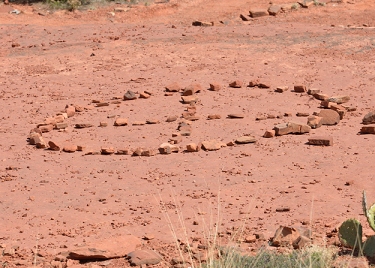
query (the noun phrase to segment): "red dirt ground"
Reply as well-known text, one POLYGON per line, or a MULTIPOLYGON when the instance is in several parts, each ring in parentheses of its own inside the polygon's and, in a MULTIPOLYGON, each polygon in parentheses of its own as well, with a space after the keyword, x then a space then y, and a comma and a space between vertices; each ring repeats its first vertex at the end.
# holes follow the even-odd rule
MULTIPOLYGON (((243 236, 261 232, 269 239, 280 225, 312 227, 316 244, 324 244, 325 235, 345 219, 352 217, 365 221, 361 207, 361 192, 366 189, 369 203, 375 202, 374 171, 375 135, 358 135, 363 116, 374 108, 375 58, 375 7, 374 0, 348 1, 303 9, 244 22, 238 16, 253 7, 269 7, 269 1, 205 0, 176 0, 169 3, 132 6, 128 12, 109 14, 116 7, 127 7, 114 4, 91 11, 61 12, 48 13, 39 6, 0 5, 0 86, 2 111, 0 130, 0 218, 1 222, 0 245, 16 245, 23 249, 39 248, 52 255, 61 251, 61 247, 72 247, 92 241, 105 240, 120 234, 132 234, 139 237, 152 233, 155 237, 148 246, 162 252, 174 240, 161 205, 163 203, 179 238, 184 236, 176 210, 180 211, 189 237, 201 237, 208 232, 204 228, 211 222, 219 222, 221 232, 244 227, 243 236), (136 157, 125 155, 87 155, 83 152, 68 153, 37 149, 26 141, 30 130, 46 118, 63 111, 67 104, 90 105, 93 99, 111 102, 113 97, 122 95, 128 90, 153 92, 152 98, 129 101, 84 111, 67 120, 69 127, 64 131, 53 131, 43 134, 44 139, 63 144, 70 142, 98 151, 103 145, 118 148, 156 148, 170 138, 180 120, 170 123, 164 122, 169 115, 181 115, 187 106, 180 103, 180 93, 164 97, 164 86, 176 81, 183 87, 193 83, 201 84, 204 90, 198 94, 197 114, 201 119, 192 123, 192 135, 184 138, 180 146, 209 139, 217 139, 228 142, 244 134, 253 134, 257 139, 257 143, 223 148, 217 151, 136 157), (352 100, 347 104, 358 109, 349 113, 337 126, 324 126, 303 135, 289 135, 267 139, 262 137, 264 131, 279 123, 290 121, 306 123, 306 118, 294 116, 298 112, 319 112, 320 101, 309 96, 288 91, 281 94, 273 92, 277 86, 303 84, 329 95, 349 95, 352 100), (153 125, 114 127, 112 116, 121 116, 133 121, 157 119, 162 123, 153 125), (244 87, 237 89, 227 87, 230 82, 240 79, 247 84, 253 78, 272 84, 270 89, 244 87), (329 147, 315 147, 306 145, 308 137, 326 135, 333 137, 334 145, 329 147), (292 113, 293 118, 254 120, 258 115, 277 114, 292 113), (193 20, 214 21, 214 27, 191 27, 193 20), (223 90, 216 92, 206 90, 213 81, 222 84, 223 90), (75 130, 74 123, 90 122, 95 127, 75 130), (244 113, 245 119, 226 119, 228 113, 244 113), (218 113, 223 117, 218 120, 206 120, 207 114, 218 113), (8 14, 14 8, 24 11, 20 15, 8 14), (289 212, 275 212, 278 207, 290 207, 289 212), (97 127, 101 121, 108 122, 108 127, 97 127)), ((249 251, 255 250, 259 245, 246 244, 244 248, 249 251)))

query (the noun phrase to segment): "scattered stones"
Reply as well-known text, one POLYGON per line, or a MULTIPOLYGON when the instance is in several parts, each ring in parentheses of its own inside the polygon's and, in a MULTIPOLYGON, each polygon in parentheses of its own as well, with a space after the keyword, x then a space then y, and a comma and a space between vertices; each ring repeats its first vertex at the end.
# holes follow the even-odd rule
POLYGON ((166 122, 173 122, 177 120, 178 118, 178 116, 169 116, 166 120, 166 122))
POLYGON ((335 96, 331 97, 328 99, 327 100, 327 101, 332 102, 339 104, 340 104, 344 103, 349 102, 350 98, 351 97, 346 95, 344 96, 335 96))
POLYGON ((108 259, 124 257, 130 253, 136 250, 136 248, 142 245, 142 241, 138 238, 132 235, 125 235, 123 236, 118 236, 109 238, 102 241, 97 241, 97 242, 84 247, 71 250, 67 252, 68 259, 79 260, 91 260, 108 259))
MULTIPOLYGON (((209 140, 207 141, 203 141, 202 144, 202 148, 207 151, 213 151, 221 149, 221 148, 223 145, 223 143, 217 140, 209 140)), ((224 144, 225 146, 227 145, 225 144, 224 144)))
POLYGON ((301 93, 306 92, 306 86, 304 85, 295 85, 294 88, 294 92, 301 93))
POLYGON ((131 153, 129 149, 125 148, 123 149, 118 149, 115 154, 120 155, 129 155, 131 153))
POLYGON ((375 134, 375 126, 363 126, 360 131, 361 134, 375 134))
POLYGON ((154 149, 146 149, 141 152, 141 156, 148 156, 146 157, 155 156, 158 152, 158 150, 154 149))
POLYGON ((115 153, 115 149, 112 147, 102 147, 100 153, 103 155, 110 155, 115 153))
POLYGON ((234 81, 229 84, 230 87, 235 88, 241 88, 243 84, 243 82, 238 80, 234 81))
POLYGON ((181 91, 182 88, 181 87, 178 83, 175 82, 165 87, 166 91, 169 92, 177 92, 181 91))
POLYGON ((207 22, 199 21, 195 21, 191 23, 193 24, 191 25, 196 26, 201 26, 205 27, 212 26, 215 24, 212 22, 207 22))
POLYGON ((114 126, 126 126, 128 123, 128 119, 124 118, 117 118, 114 123, 114 126))
POLYGON ((289 90, 289 87, 287 86, 280 86, 276 88, 275 92, 282 93, 289 90))
POLYGON ((195 94, 196 93, 200 92, 202 89, 201 85, 199 84, 192 84, 190 85, 184 89, 183 93, 182 91, 182 96, 190 96, 195 94))
POLYGON ((271 5, 268 9, 268 11, 269 15, 276 16, 281 10, 281 6, 277 5, 271 5))
POLYGON ((275 130, 266 130, 263 136, 265 138, 271 138, 275 136, 275 130))
POLYGON ((123 97, 123 100, 132 100, 137 99, 137 97, 135 93, 134 92, 129 90, 129 91, 126 92, 123 97))
POLYGON ((264 16, 268 16, 269 14, 267 9, 259 8, 254 8, 250 10, 250 15, 252 18, 256 18, 264 16))
POLYGON ((219 83, 211 83, 210 86, 210 90, 213 91, 217 91, 221 90, 222 87, 221 86, 219 83))
POLYGON ((310 126, 301 124, 294 123, 292 122, 287 122, 289 123, 285 123, 279 124, 274 127, 275 133, 278 136, 290 134, 301 134, 310 132, 311 129, 310 126))
POLYGON ((314 129, 318 128, 322 126, 322 117, 317 116, 313 115, 308 117, 307 125, 308 125, 313 129, 314 129))
POLYGON ((322 125, 334 125, 338 124, 340 120, 340 116, 336 111, 329 109, 324 109, 320 111, 318 115, 320 117, 322 117, 322 125))
POLYGON ((333 139, 332 137, 324 136, 315 136, 317 137, 312 137, 308 139, 308 144, 310 145, 327 146, 332 146, 333 144, 333 139))
POLYGON ((70 105, 66 106, 65 110, 65 114, 66 113, 68 117, 72 117, 74 116, 76 111, 74 106, 68 106, 70 105))
POLYGON ((60 146, 58 146, 55 142, 51 141, 48 142, 49 150, 56 151, 60 151, 60 146))
POLYGON ((88 123, 77 123, 79 124, 75 124, 75 127, 80 129, 83 128, 88 128, 93 127, 93 125, 88 123))
POLYGON ((207 118, 209 120, 221 119, 221 115, 217 114, 209 114, 207 118))
POLYGON ((241 114, 237 113, 235 114, 228 114, 228 116, 226 117, 233 119, 240 119, 244 118, 244 114, 241 114))
POLYGON ((63 151, 68 153, 72 153, 76 151, 77 151, 77 146, 72 144, 68 144, 63 147, 63 151))
POLYGON ((237 138, 235 142, 238 144, 243 144, 254 143, 256 142, 256 138, 252 136, 249 136, 246 135, 242 136, 238 138, 237 138))
POLYGON ((155 251, 146 249, 142 250, 138 250, 131 252, 127 254, 127 258, 129 259, 131 265, 134 266, 152 265, 156 265, 162 261, 162 257, 155 251))
POLYGON ((54 125, 50 124, 46 125, 42 125, 38 126, 38 127, 42 133, 44 133, 52 131, 54 129, 54 125))
POLYGON ((367 124, 371 124, 375 123, 375 110, 373 111, 372 111, 368 113, 364 116, 362 120, 362 124, 366 125, 367 124))
POLYGON ((293 244, 294 241, 299 238, 300 235, 298 231, 294 228, 290 227, 280 226, 276 231, 274 237, 272 238, 271 245, 273 246, 280 247, 287 247, 293 244))
POLYGON ((187 104, 196 103, 198 101, 198 97, 194 95, 189 95, 191 96, 182 96, 181 99, 182 99, 182 103, 187 104))
POLYGON ((160 145, 158 149, 160 153, 161 154, 165 154, 178 153, 179 151, 179 147, 175 145, 168 143, 164 143, 160 145))

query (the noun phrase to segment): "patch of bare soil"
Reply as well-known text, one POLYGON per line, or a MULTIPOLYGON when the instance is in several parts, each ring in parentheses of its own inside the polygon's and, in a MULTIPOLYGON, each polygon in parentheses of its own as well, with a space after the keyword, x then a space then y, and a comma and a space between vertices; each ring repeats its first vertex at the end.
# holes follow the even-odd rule
MULTIPOLYGON (((375 202, 374 173, 375 135, 358 135, 363 117, 374 109, 375 55, 375 4, 371 0, 335 2, 307 8, 289 9, 274 16, 265 16, 244 21, 239 17, 253 8, 269 8, 268 1, 207 0, 177 1, 132 6, 112 4, 96 10, 70 12, 62 11, 48 12, 38 6, 0 5, 0 90, 2 113, 0 121, 0 218, 1 222, 0 245, 6 254, 0 257, 1 264, 47 267, 58 253, 128 235, 141 239, 142 248, 156 249, 166 260, 158 265, 164 268, 176 255, 172 226, 177 237, 204 245, 209 231, 216 225, 225 244, 237 233, 243 252, 254 252, 273 236, 279 225, 311 228, 315 244, 336 244, 336 235, 331 233, 343 220, 353 217, 365 221, 361 207, 361 192, 366 189, 369 202, 375 202), (328 96, 350 96, 350 101, 344 104, 345 114, 338 124, 322 126, 300 135, 293 134, 264 138, 263 134, 277 125, 291 121, 306 126, 307 118, 295 114, 310 115, 321 110, 321 101, 312 95, 292 91, 295 85, 305 85, 307 89, 317 89, 328 96), (26 142, 30 131, 39 125, 47 131, 41 135, 45 143, 52 141, 58 146, 57 151, 39 148, 26 142), (164 88, 176 82, 182 90, 192 84, 199 84, 192 104, 181 103, 181 92, 170 93, 164 88), (306 143, 316 135, 332 138, 333 146, 313 146, 306 143), (172 139, 179 151, 160 155, 158 148, 172 139), (212 141, 213 150, 186 151, 203 142, 212 141), (192 26, 192 21, 213 22, 213 26, 206 27, 192 26), (254 136, 256 142, 243 144, 233 141, 254 136), (248 87, 249 82, 255 80, 271 87, 248 87), (127 91, 132 91, 138 99, 122 100, 127 91), (113 126, 118 118, 127 119, 127 126, 113 126), (75 108, 70 117, 64 118, 67 105, 75 108), (235 80, 243 84, 239 89, 228 86, 235 80), (282 93, 274 92, 281 85, 290 89, 282 93), (211 83, 222 88, 217 91, 209 90, 211 83), (62 150, 75 150, 78 145, 82 151, 67 153, 62 150), (15 9, 23 12, 19 15, 8 13, 15 9), (177 121, 167 122, 168 117, 177 117, 177 121), (207 120, 209 115, 216 115, 217 119, 207 120), (230 113, 241 118, 229 118, 230 113), (130 156, 135 151, 142 156, 130 156), (244 239, 256 234, 256 239, 244 239)), ((106 268, 129 265, 124 258, 105 262, 106 268)), ((80 263, 68 260, 70 267, 94 267, 92 263, 80 263)), ((273 4, 286 4, 279 0, 273 4)))

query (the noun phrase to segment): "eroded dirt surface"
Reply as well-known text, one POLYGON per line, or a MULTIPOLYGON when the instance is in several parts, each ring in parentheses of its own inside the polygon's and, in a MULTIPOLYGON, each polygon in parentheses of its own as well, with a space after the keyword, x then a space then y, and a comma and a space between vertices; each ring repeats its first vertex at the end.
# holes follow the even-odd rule
MULTIPOLYGON (((268 1, 183 0, 147 6, 133 6, 128 12, 108 14, 115 6, 90 11, 69 13, 62 10, 42 17, 36 7, 12 6, 25 12, 19 15, 8 14, 9 7, 0 6, 0 85, 2 112, 0 122, 0 216, 1 222, 0 245, 18 245, 24 249, 40 248, 52 255, 70 247, 123 234, 132 234, 141 238, 146 234, 153 234, 156 238, 144 246, 175 254, 173 247, 164 246, 174 241, 169 225, 174 226, 177 237, 184 237, 180 222, 184 223, 188 238, 205 236, 210 222, 219 222, 219 231, 230 237, 226 230, 243 228, 243 236, 262 232, 268 240, 279 225, 298 226, 305 224, 313 230, 316 244, 324 244, 325 235, 345 219, 352 217, 365 221, 361 207, 361 192, 366 189, 369 202, 375 202, 374 173, 375 135, 358 135, 363 116, 374 108, 375 56, 375 3, 369 0, 334 3, 243 22, 238 16, 253 7, 268 7, 268 1), (165 97, 165 86, 176 81, 183 87, 199 82, 204 89, 198 95, 197 113, 201 120, 192 122, 193 130, 178 146, 184 149, 187 143, 219 138, 226 143, 244 134, 253 134, 257 139, 257 143, 223 148, 212 152, 181 153, 148 157, 132 157, 128 155, 84 155, 87 150, 99 151, 102 146, 133 149, 140 147, 156 149, 176 131, 179 120, 170 123, 164 122, 168 116, 180 116, 188 106, 180 103, 180 93, 165 97), (295 117, 296 112, 319 112, 320 102, 308 95, 288 91, 281 94, 273 92, 277 86, 303 84, 329 95, 349 95, 352 100, 347 104, 358 109, 349 113, 335 126, 324 126, 303 135, 289 135, 267 139, 262 137, 264 131, 279 123, 291 121, 306 124, 306 117, 295 117), (63 145, 68 142, 87 147, 83 152, 68 153, 37 149, 26 141, 29 131, 45 119, 63 111, 67 104, 92 105, 92 100, 108 101, 110 105, 81 112, 66 120, 70 126, 64 131, 55 130, 43 134, 43 138, 63 145), (128 90, 154 93, 149 99, 140 99, 112 104, 112 97, 121 96, 128 90), (272 84, 270 89, 243 87, 238 89, 227 87, 231 81, 240 80, 247 84, 253 78, 272 84), (306 145, 308 138, 315 135, 333 136, 334 146, 316 147, 306 145), (255 121, 256 116, 267 114, 279 115, 292 112, 292 117, 255 121), (122 127, 114 127, 112 115, 128 118, 130 125, 122 127), (192 27, 193 20, 214 21, 214 27, 192 27), (160 124, 133 126, 130 122, 158 119, 160 124), (206 90, 213 81, 224 87, 218 92, 206 90), (245 119, 226 119, 229 113, 243 113, 245 119), (76 123, 92 123, 94 127, 82 129, 73 128, 76 123), (207 114, 221 114, 221 120, 206 120, 207 114), (289 207, 289 212, 275 212, 279 207, 289 207), (100 122, 108 122, 108 127, 98 127, 100 122)), ((242 246, 247 251, 256 250, 260 243, 242 246)))

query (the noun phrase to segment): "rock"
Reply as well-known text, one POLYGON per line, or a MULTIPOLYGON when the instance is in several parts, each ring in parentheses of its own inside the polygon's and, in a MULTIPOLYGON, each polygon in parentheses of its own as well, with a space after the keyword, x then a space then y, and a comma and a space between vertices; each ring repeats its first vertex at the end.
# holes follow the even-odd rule
POLYGON ((254 8, 250 10, 250 15, 252 18, 256 18, 264 16, 268 16, 269 14, 267 10, 268 9, 258 8, 254 8))
POLYGON ((201 26, 205 27, 209 26, 213 26, 215 24, 212 22, 208 22, 198 21, 194 21, 193 23, 192 21, 192 26, 201 26))
POLYGON ((210 90, 213 91, 217 91, 221 90, 222 87, 221 86, 219 83, 210 83, 210 90))
POLYGON ((141 156, 143 151, 143 149, 139 147, 137 148, 133 151, 132 156, 141 156))
POLYGON ((346 95, 344 96, 335 96, 328 98, 328 100, 326 101, 333 102, 339 104, 345 103, 349 101, 350 99, 350 97, 346 95))
POLYGON ((100 122, 99 127, 107 127, 108 125, 108 123, 106 122, 100 122))
POLYGON ((299 117, 308 117, 310 114, 307 112, 297 112, 296 116, 299 117))
POLYGON ((50 124, 55 125, 57 123, 55 118, 46 118, 43 123, 43 125, 49 125, 50 124))
POLYGON ((150 98, 151 95, 146 93, 147 92, 144 92, 140 93, 139 99, 140 98, 146 99, 150 98))
POLYGON ((150 120, 146 120, 146 124, 158 124, 161 122, 157 119, 148 119, 150 120))
POLYGON ((181 133, 177 133, 180 135, 176 136, 173 136, 173 137, 169 139, 169 143, 172 144, 177 144, 182 142, 182 138, 181 133))
POLYGON ((102 107, 109 106, 109 103, 107 102, 99 102, 101 103, 97 103, 95 107, 102 107))
POLYGON ((150 157, 151 156, 155 156, 158 152, 158 150, 154 149, 146 149, 142 151, 141 156, 146 156, 150 157))
POLYGON ((207 119, 209 120, 220 119, 221 119, 221 115, 217 114, 212 114, 208 115, 207 119))
POLYGON ((87 148, 86 147, 81 145, 77 145, 77 151, 83 151, 87 148))
POLYGON ((48 125, 41 125, 38 127, 42 133, 44 133, 52 131, 54 129, 54 125, 50 124, 48 125))
POLYGON ((49 150, 56 151, 60 151, 60 146, 58 146, 55 142, 51 141, 48 142, 49 150))
POLYGON ((292 245, 294 241, 296 241, 299 237, 300 235, 298 231, 294 228, 290 227, 280 226, 275 233, 274 237, 272 238, 271 245, 273 246, 280 247, 287 247, 292 245))
POLYGON ((167 122, 173 122, 177 120, 178 118, 178 116, 174 115, 176 116, 169 116, 166 121, 167 122))
POLYGON ((300 236, 294 241, 293 241, 292 245, 294 249, 301 249, 305 247, 310 245, 311 243, 311 239, 305 236, 302 235, 300 236))
POLYGON ((320 92, 320 90, 318 89, 312 88, 308 90, 307 93, 307 94, 312 95, 321 93, 320 92))
POLYGON ((171 154, 172 152, 177 153, 179 152, 179 148, 175 145, 173 145, 169 143, 164 143, 160 145, 158 151, 159 149, 160 154, 171 154))
POLYGON ((68 124, 66 123, 56 123, 55 128, 56 129, 60 130, 58 129, 64 129, 68 127, 68 124))
POLYGON ((315 93, 314 95, 313 93, 314 98, 318 99, 319 100, 325 100, 329 99, 329 96, 326 94, 319 93, 315 93))
POLYGON ((130 150, 127 148, 123 148, 125 149, 118 149, 116 152, 117 155, 129 155, 130 154, 130 150))
POLYGON ((318 128, 322 126, 322 119, 324 118, 317 116, 313 115, 308 117, 307 125, 311 127, 313 129, 314 129, 318 128))
POLYGON ((77 146, 72 144, 68 144, 63 147, 63 151, 68 153, 72 153, 76 151, 77 151, 77 146))
POLYGON ((137 99, 137 98, 136 94, 132 91, 131 92, 130 90, 126 92, 123 97, 124 100, 132 100, 137 99))
POLYGON ((243 144, 254 143, 256 142, 256 138, 252 136, 248 136, 244 135, 246 136, 242 136, 238 138, 237 138, 235 142, 238 144, 243 144))
POLYGON ((290 134, 301 134, 310 132, 311 129, 310 126, 301 124, 294 123, 292 122, 287 122, 289 123, 285 123, 279 124, 274 127, 275 133, 278 136, 290 134))
POLYGON ((181 136, 190 136, 192 131, 192 127, 190 125, 186 125, 184 126, 180 126, 179 129, 181 136))
POLYGON ((60 123, 64 122, 65 118, 63 115, 57 115, 54 117, 56 124, 58 123, 60 123))
POLYGON ((241 88, 243 84, 243 82, 238 80, 234 81, 229 84, 230 87, 235 88, 241 88))
POLYGON ((330 109, 331 109, 337 112, 340 116, 340 120, 342 120, 344 117, 347 111, 346 108, 339 104, 334 103, 330 102, 331 103, 330 105, 330 109))
POLYGON ((340 120, 340 116, 336 111, 329 109, 324 109, 320 111, 318 115, 320 117, 322 117, 322 125, 334 125, 338 124, 340 120))
POLYGON ((207 141, 203 141, 202 144, 202 148, 207 151, 212 151, 221 149, 222 145, 222 142, 215 140, 211 140, 207 141))
POLYGON ((240 114, 236 113, 237 114, 228 114, 228 116, 226 117, 233 119, 240 119, 244 118, 244 114, 240 114))
POLYGON ((192 143, 190 143, 186 145, 186 151, 189 152, 195 152, 199 151, 199 149, 197 145, 198 144, 192 143))
POLYGON ((75 111, 79 113, 79 112, 83 112, 84 111, 84 107, 79 105, 74 105, 75 109, 75 111))
POLYGON ((246 243, 252 243, 256 242, 257 239, 255 235, 249 235, 247 236, 246 236, 244 240, 245 240, 246 243))
POLYGON ((333 144, 333 139, 332 137, 324 136, 315 136, 317 137, 312 137, 308 139, 308 144, 311 145, 328 146, 332 146, 333 144))
POLYGON ((92 260, 107 259, 118 258, 123 257, 127 255, 131 252, 136 250, 136 248, 142 245, 142 241, 138 238, 132 235, 122 235, 114 237, 108 238, 104 240, 96 242, 84 247, 75 249, 68 251, 68 258, 75 260, 92 260))
POLYGON ((114 126, 126 126, 128 123, 128 119, 124 118, 117 118, 114 123, 114 126))
POLYGON ((269 15, 276 16, 281 10, 281 6, 277 5, 271 5, 268 9, 268 11, 269 15))
POLYGON ((30 145, 36 145, 36 148, 41 149, 47 148, 47 144, 41 135, 40 135, 36 133, 31 133, 28 139, 30 145))
POLYGON ((201 85, 199 84, 192 84, 190 85, 184 89, 183 94, 182 92, 182 96, 190 96, 195 94, 196 93, 200 92, 202 89, 201 85))
POLYGON ((88 128, 93 127, 93 125, 88 123, 78 123, 80 124, 75 124, 75 127, 78 128, 88 128))
POLYGON ((178 92, 182 89, 178 83, 175 82, 165 87, 166 91, 169 92, 178 92))
POLYGON ((244 14, 240 14, 240 18, 244 21, 251 21, 252 19, 250 15, 244 14))
POLYGON ((294 88, 294 92, 296 92, 301 93, 306 92, 306 86, 304 85, 295 85, 294 88))
POLYGON ((65 111, 68 117, 72 117, 74 116, 76 111, 74 106, 66 106, 65 111))
POLYGON ((276 88, 275 92, 282 93, 289 90, 289 87, 287 86, 280 86, 276 88))
POLYGON ((375 126, 363 126, 360 131, 361 134, 375 134, 375 126))
POLYGON ((371 124, 375 123, 375 110, 373 111, 372 111, 368 113, 364 116, 362 120, 362 124, 371 124))
POLYGON ((143 249, 145 250, 138 250, 131 252, 127 254, 127 258, 129 259, 131 265, 133 266, 150 265, 154 265, 158 264, 162 261, 162 257, 155 251, 147 249, 143 249))
POLYGON ((275 136, 275 130, 266 130, 263 136, 265 138, 271 138, 275 136))
POLYGON ((141 126, 146 124, 146 121, 135 121, 131 124, 134 126, 141 126))
POLYGON ((189 104, 194 103, 198 101, 198 97, 194 95, 189 95, 191 96, 183 96, 181 97, 182 101, 182 103, 187 104, 189 104))
POLYGON ((300 4, 303 8, 307 8, 315 3, 314 2, 313 0, 301 0, 297 2, 299 3, 297 4, 300 4))
POLYGON ((200 119, 200 117, 195 115, 191 115, 193 116, 188 116, 184 117, 186 120, 191 121, 196 121, 200 119))
POLYGON ((257 80, 251 80, 248 85, 248 87, 255 87, 259 85, 259 80, 255 79, 257 80))
POLYGON ((258 82, 258 87, 261 88, 269 88, 272 86, 269 84, 264 82, 260 82, 259 84, 258 82))
POLYGON ((115 149, 112 147, 101 147, 101 149, 100 153, 103 155, 110 155, 115 153, 115 149))

